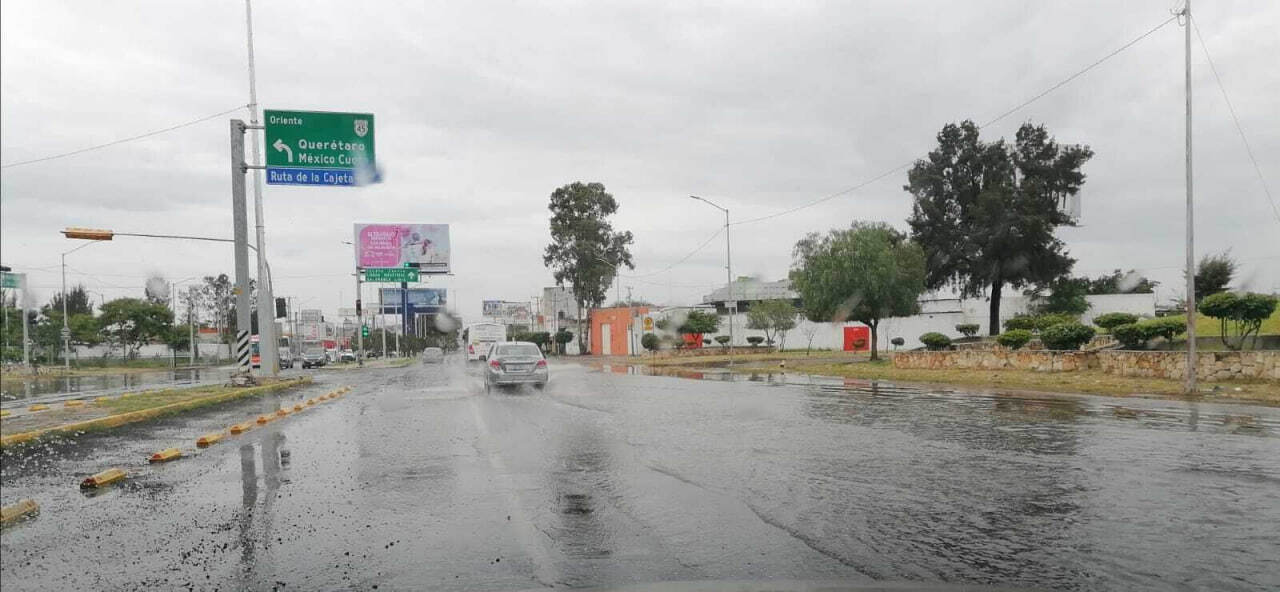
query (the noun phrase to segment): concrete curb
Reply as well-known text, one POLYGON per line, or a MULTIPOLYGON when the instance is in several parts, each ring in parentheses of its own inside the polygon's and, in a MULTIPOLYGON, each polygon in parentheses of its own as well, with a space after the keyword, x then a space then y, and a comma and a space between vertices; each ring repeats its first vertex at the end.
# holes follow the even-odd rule
POLYGON ((312 379, 309 375, 277 383, 240 389, 219 395, 174 403, 158 407, 65 424, 48 428, 15 434, 0 438, 0 448, 31 441, 49 434, 75 432, 118 427, 122 425, 155 418, 187 410, 286 389, 311 383, 312 379))

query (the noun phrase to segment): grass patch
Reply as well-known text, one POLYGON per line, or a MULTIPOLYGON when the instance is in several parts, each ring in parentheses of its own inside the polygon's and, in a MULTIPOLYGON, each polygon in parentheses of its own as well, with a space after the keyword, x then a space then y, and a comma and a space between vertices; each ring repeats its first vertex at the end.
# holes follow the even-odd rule
MULTIPOLYGON (((902 369, 893 367, 889 361, 858 363, 798 363, 789 365, 786 371, 821 375, 906 382, 953 384, 969 386, 1066 393, 1079 393, 1121 396, 1161 395, 1176 397, 1182 396, 1182 385, 1181 381, 1153 378, 1116 376, 1096 370, 1069 372, 1040 372, 1021 370, 935 369, 902 369)), ((1233 381, 1229 382, 1201 382, 1199 387, 1213 392, 1204 395, 1206 399, 1234 400, 1280 405, 1280 383, 1260 381, 1233 381)), ((745 366, 732 368, 735 372, 750 373, 767 373, 780 371, 776 366, 745 366)))

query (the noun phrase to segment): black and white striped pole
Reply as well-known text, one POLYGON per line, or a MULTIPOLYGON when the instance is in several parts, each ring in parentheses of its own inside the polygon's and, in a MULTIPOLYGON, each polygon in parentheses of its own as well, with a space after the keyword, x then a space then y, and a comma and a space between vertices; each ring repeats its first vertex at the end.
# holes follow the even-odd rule
POLYGON ((247 374, 251 373, 250 354, 250 338, 251 320, 250 315, 249 272, 247 230, 246 175, 248 167, 244 159, 246 126, 242 120, 234 119, 230 121, 230 137, 231 157, 235 286, 233 290, 235 295, 236 323, 235 356, 239 371, 247 374))

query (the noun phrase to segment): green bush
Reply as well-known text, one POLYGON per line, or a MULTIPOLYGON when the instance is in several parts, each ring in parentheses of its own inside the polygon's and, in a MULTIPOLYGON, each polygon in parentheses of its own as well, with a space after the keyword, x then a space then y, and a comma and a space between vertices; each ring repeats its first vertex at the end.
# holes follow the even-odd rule
POLYGON ((1067 324, 1079 324, 1075 316, 1064 314, 1043 314, 1035 317, 1035 328, 1039 331, 1043 332, 1047 329, 1056 325, 1067 324))
POLYGON ((1005 347, 1015 350, 1019 349, 1028 343, 1032 339, 1032 334, 1029 330, 1023 329, 1013 329, 1000 334, 996 339, 997 343, 1005 347))
POLYGON ((1004 324, 1006 331, 1011 330, 1026 330, 1028 331, 1036 329, 1035 317, 1028 315, 1017 315, 1007 320, 1004 324))
POLYGON ((1117 326, 1111 329, 1111 333, 1122 345, 1125 349, 1145 349, 1147 342, 1156 337, 1162 337, 1169 341, 1186 331, 1185 319, 1180 317, 1159 317, 1117 326))
POLYGON ((1136 323, 1130 323, 1112 327, 1110 331, 1113 337, 1121 344, 1124 349, 1145 349, 1147 341, 1151 338, 1146 328, 1136 323))
POLYGON ((896 348, 905 345, 905 339, 901 337, 895 337, 891 339, 891 344, 896 348))
POLYGON ((979 332, 980 328, 979 324, 973 323, 964 323, 955 325, 955 330, 968 338, 972 338, 979 332))
POLYGON ((1095 336, 1095 330, 1091 327, 1074 322, 1067 323, 1057 323, 1041 331, 1040 337, 1046 348, 1053 350, 1077 350, 1095 336))
POLYGON ((1132 324, 1138 322, 1139 318, 1135 315, 1128 313, 1116 312, 1099 315, 1092 322, 1098 326, 1109 331, 1115 327, 1122 325, 1132 324))
POLYGON ((730 336, 725 335, 721 335, 714 338, 717 343, 727 348, 730 341, 730 336))
POLYGON ((751 336, 746 338, 747 342, 753 347, 755 347, 763 343, 764 339, 762 336, 751 336))
POLYGON ((1254 335, 1254 346, 1262 324, 1275 310, 1278 305, 1278 299, 1274 296, 1253 293, 1237 294, 1223 292, 1205 297, 1199 304, 1200 313, 1219 320, 1221 340, 1226 347, 1233 350, 1241 349, 1250 335, 1254 335), (1235 336, 1235 340, 1228 340, 1229 333, 1235 336))
POLYGON ((660 345, 660 339, 653 333, 646 333, 642 336, 641 343, 643 348, 651 352, 658 350, 660 345))
POLYGON ((943 334, 935 332, 929 332, 919 336, 919 340, 925 345, 928 350, 933 351, 939 351, 947 349, 951 346, 952 340, 947 336, 943 334))
POLYGON ((1167 340, 1171 340, 1176 336, 1186 332, 1186 321, 1185 317, 1175 316, 1168 316, 1140 321, 1139 324, 1150 327, 1153 337, 1158 336, 1163 337, 1167 340))
POLYGON ((1043 331, 1055 325, 1067 323, 1078 323, 1074 316, 1066 314, 1042 314, 1040 315, 1018 315, 1007 320, 1004 325, 1006 330, 1016 329, 1034 331, 1043 331))

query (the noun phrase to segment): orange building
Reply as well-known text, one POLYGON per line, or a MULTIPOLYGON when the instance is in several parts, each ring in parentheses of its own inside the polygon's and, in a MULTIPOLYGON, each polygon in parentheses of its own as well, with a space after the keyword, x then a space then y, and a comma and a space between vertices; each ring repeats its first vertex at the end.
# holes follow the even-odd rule
POLYGON ((589 346, 592 355, 626 355, 637 353, 641 347, 639 343, 642 332, 638 317, 649 312, 649 307, 642 307, 593 308, 590 312, 590 323, 589 346))

